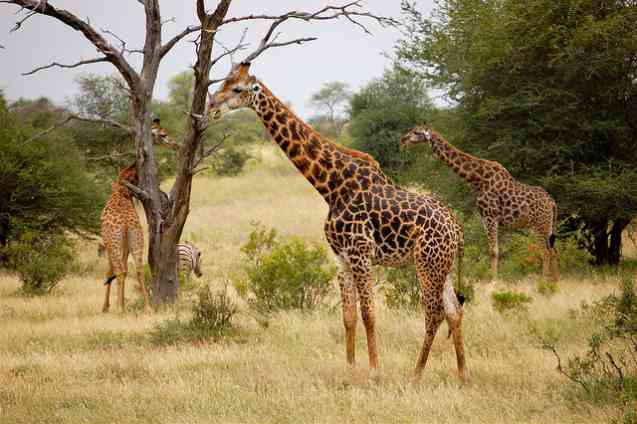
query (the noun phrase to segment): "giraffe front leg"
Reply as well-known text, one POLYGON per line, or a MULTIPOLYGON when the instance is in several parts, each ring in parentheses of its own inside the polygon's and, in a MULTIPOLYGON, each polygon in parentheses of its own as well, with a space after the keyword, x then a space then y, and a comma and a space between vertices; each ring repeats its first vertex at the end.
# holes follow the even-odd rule
POLYGON ((340 288, 343 320, 346 338, 346 356, 348 365, 355 366, 355 338, 357 321, 356 308, 357 298, 352 276, 349 268, 349 264, 344 263, 341 270, 338 275, 338 280, 340 288))
POLYGON ((358 295, 362 319, 366 332, 369 362, 370 369, 374 372, 378 369, 378 358, 375 327, 375 306, 371 272, 371 262, 366 258, 361 258, 352 264, 353 275, 358 295))
POLYGON ((496 219, 489 217, 483 217, 483 224, 486 230, 489 247, 490 261, 490 266, 493 279, 497 279, 498 271, 498 259, 499 255, 498 234, 498 223, 496 219))

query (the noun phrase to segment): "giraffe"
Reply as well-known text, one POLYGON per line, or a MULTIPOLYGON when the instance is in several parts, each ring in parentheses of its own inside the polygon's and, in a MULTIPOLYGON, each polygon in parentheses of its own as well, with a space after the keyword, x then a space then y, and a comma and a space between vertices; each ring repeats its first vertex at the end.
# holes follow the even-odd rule
POLYGON ((366 333, 370 373, 375 376, 378 371, 375 304, 372 282, 372 265, 399 266, 410 262, 415 263, 421 288, 422 301, 425 313, 425 335, 413 378, 420 381, 436 333, 442 321, 446 319, 453 337, 459 377, 464 382, 468 380, 461 327, 463 308, 453 288, 449 274, 461 242, 459 224, 450 210, 436 196, 420 195, 406 191, 394 184, 366 154, 347 149, 322 136, 299 118, 260 81, 249 74, 250 63, 242 63, 230 72, 220 89, 211 97, 208 112, 212 119, 219 119, 228 111, 246 107, 254 110, 275 141, 295 166, 329 205, 329 213, 324 224, 326 238, 341 265, 338 280, 341 294, 343 321, 346 338, 346 359, 350 366, 355 366, 355 336, 357 320, 356 308, 358 303, 366 333))
POLYGON ((144 239, 142 228, 129 189, 123 185, 123 180, 135 185, 138 183, 136 163, 133 164, 121 170, 117 179, 112 185, 112 193, 102 212, 101 219, 101 236, 109 261, 109 270, 105 284, 106 288, 103 312, 108 312, 110 305, 110 290, 112 281, 117 277, 118 291, 117 296, 120 309, 123 313, 125 302, 124 298, 125 290, 125 282, 127 271, 127 259, 130 252, 134 259, 138 282, 138 288, 144 296, 145 311, 150 312, 149 296, 144 283, 143 259, 144 239))
POLYGON ((154 144, 160 145, 174 151, 178 151, 180 149, 181 145, 170 137, 167 130, 161 126, 160 118, 154 118, 152 124, 151 129, 151 133, 153 137, 154 144))
POLYGON ((468 182, 477 193, 477 204, 487 234, 493 278, 497 278, 499 249, 498 242, 498 227, 521 228, 530 228, 536 233, 540 240, 543 251, 543 276, 559 280, 558 253, 554 246, 557 223, 557 206, 550 194, 540 187, 527 185, 515 180, 505 168, 497 162, 478 158, 461 151, 453 146, 434 130, 423 127, 415 127, 400 139, 402 145, 428 143, 431 147, 433 155, 445 163, 459 176, 468 182))

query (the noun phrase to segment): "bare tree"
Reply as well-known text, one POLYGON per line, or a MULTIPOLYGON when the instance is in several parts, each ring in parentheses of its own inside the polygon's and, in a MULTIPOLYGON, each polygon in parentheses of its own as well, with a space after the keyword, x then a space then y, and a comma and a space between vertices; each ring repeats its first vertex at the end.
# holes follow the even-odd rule
POLYGON ((253 60, 269 49, 314 41, 314 37, 299 38, 282 41, 278 29, 283 23, 294 20, 307 22, 345 19, 369 34, 363 22, 373 21, 382 25, 395 25, 394 19, 377 16, 362 9, 361 1, 352 1, 340 6, 329 5, 315 12, 291 11, 281 15, 264 14, 235 17, 227 17, 231 0, 219 0, 214 10, 208 11, 203 0, 195 0, 198 23, 187 27, 166 41, 162 41, 162 20, 159 0, 138 0, 130 4, 141 4, 145 12, 145 40, 143 49, 129 50, 125 41, 106 30, 97 31, 89 22, 66 10, 56 8, 49 0, 0 0, 0 2, 20 7, 24 15, 17 21, 13 30, 19 30, 30 17, 38 14, 48 16, 78 31, 97 48, 99 56, 69 64, 53 63, 33 69, 28 75, 50 68, 73 68, 93 63, 108 62, 114 66, 126 83, 131 99, 131 127, 127 129, 135 139, 138 172, 140 179, 139 186, 128 186, 142 202, 149 227, 149 251, 148 260, 153 278, 152 285, 154 289, 153 299, 155 303, 170 302, 177 298, 178 288, 176 247, 189 212, 192 179, 204 158, 213 154, 217 146, 204 147, 202 136, 207 127, 206 106, 208 89, 215 81, 210 79, 210 69, 224 57, 230 57, 247 48, 242 39, 238 45, 231 48, 222 46, 223 52, 213 58, 216 34, 224 27, 241 22, 270 20, 271 24, 256 49, 247 55, 243 60, 253 60), (192 34, 194 38, 196 62, 193 68, 195 79, 191 108, 186 117, 186 131, 177 153, 177 168, 175 182, 168 193, 163 192, 158 185, 157 168, 153 148, 151 102, 160 63, 174 46, 192 34), (140 53, 143 57, 141 69, 135 69, 125 57, 131 53, 140 53), (116 39, 118 46, 113 45, 108 39, 116 39))

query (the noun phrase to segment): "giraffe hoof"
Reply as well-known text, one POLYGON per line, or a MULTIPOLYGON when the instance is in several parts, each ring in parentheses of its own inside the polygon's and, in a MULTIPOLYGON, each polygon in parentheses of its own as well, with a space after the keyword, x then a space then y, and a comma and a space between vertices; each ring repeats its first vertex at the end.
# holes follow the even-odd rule
POLYGON ((459 376, 461 384, 462 385, 466 385, 470 384, 470 377, 468 371, 461 371, 460 373, 459 371, 459 376))

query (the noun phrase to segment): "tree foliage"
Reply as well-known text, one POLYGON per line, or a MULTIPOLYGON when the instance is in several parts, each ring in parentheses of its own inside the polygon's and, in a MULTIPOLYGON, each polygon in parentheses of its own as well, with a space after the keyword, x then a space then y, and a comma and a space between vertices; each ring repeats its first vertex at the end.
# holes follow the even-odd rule
POLYGON ((448 92, 458 105, 457 110, 465 124, 462 145, 473 154, 499 161, 522 181, 544 185, 556 199, 562 215, 577 215, 571 229, 577 228, 589 234, 588 248, 595 254, 598 264, 617 263, 621 242, 616 236, 637 212, 637 170, 634 165, 637 158, 637 25, 637 8, 633 2, 602 2, 594 0, 551 1, 547 0, 440 0, 432 17, 424 17, 411 3, 403 2, 406 19, 406 30, 397 50, 402 64, 448 92))
MULTIPOLYGON (((42 235, 63 234, 70 231, 81 234, 89 234, 98 232, 101 206, 104 202, 106 193, 103 186, 98 185, 92 175, 88 173, 82 156, 70 141, 67 132, 54 132, 30 141, 30 137, 43 130, 28 124, 36 120, 12 111, 13 105, 7 106, 3 98, 0 104, 0 246, 5 247, 13 241, 21 239, 25 233, 37 233, 42 235)), ((18 105, 23 112, 28 102, 22 100, 18 105)))
POLYGON ((424 80, 410 72, 399 69, 390 69, 385 72, 382 78, 373 81, 364 87, 351 98, 350 105, 351 119, 350 128, 353 144, 356 148, 370 153, 389 174, 396 176, 402 168, 408 165, 413 161, 413 157, 407 151, 401 151, 399 141, 401 136, 412 127, 421 122, 432 111, 432 105, 428 96, 424 80))

